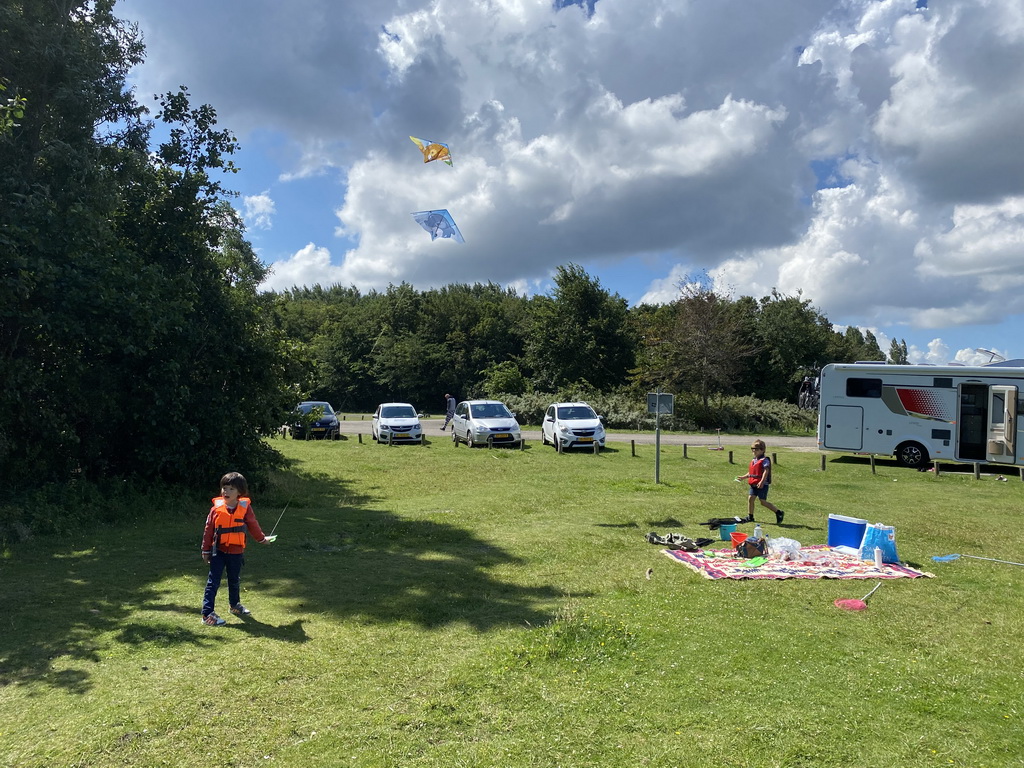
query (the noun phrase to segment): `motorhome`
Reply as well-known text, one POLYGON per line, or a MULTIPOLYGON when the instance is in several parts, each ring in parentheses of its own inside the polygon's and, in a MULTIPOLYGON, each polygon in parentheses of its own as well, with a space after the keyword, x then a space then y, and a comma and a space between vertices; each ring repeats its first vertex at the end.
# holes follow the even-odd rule
POLYGON ((920 468, 932 461, 1024 465, 1024 437, 1018 429, 1017 412, 1024 409, 1024 360, 973 367, 964 366, 896 365, 881 363, 829 364, 820 373, 820 399, 817 442, 819 450, 848 453, 893 456, 902 466, 920 468))

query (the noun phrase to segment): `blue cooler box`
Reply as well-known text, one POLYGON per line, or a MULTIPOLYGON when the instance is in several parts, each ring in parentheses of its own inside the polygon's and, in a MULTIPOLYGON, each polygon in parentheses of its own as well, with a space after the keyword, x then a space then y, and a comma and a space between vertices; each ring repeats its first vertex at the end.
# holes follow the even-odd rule
POLYGON ((867 520, 838 515, 830 514, 828 520, 827 544, 831 547, 847 547, 854 550, 860 549, 868 523, 867 520))

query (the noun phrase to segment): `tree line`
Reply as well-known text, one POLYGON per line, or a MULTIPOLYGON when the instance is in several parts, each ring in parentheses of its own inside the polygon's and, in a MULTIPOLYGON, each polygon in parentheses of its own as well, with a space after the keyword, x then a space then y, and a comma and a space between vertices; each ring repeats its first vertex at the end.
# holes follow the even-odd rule
POLYGON ((523 297, 496 284, 455 284, 422 292, 405 283, 365 294, 350 286, 297 288, 274 295, 276 326, 302 360, 298 368, 305 372, 297 390, 347 411, 365 411, 386 400, 408 401, 426 410, 438 410, 445 391, 466 398, 566 392, 619 393, 635 397, 656 389, 694 395, 706 406, 714 395, 734 394, 795 403, 800 381, 827 362, 885 359, 873 335, 851 327, 840 333, 807 299, 773 292, 771 296, 730 298, 715 291, 705 276, 680 282, 678 297, 669 304, 632 306, 576 264, 557 267, 550 294, 523 297))
POLYGON ((300 399, 325 399, 341 409, 365 411, 384 400, 410 401, 429 411, 447 390, 461 397, 580 392, 633 398, 655 388, 690 394, 707 406, 717 395, 733 393, 765 400, 794 400, 799 378, 824 362, 883 358, 874 337, 852 328, 837 333, 823 314, 799 295, 731 298, 717 294, 705 279, 688 280, 670 305, 633 307, 574 263, 557 268, 551 293, 527 297, 495 284, 455 284, 423 291, 404 283, 376 292, 336 286, 260 292, 267 270, 254 253, 221 175, 234 172, 235 137, 218 126, 213 106, 192 104, 187 88, 157 96, 152 111, 126 85, 127 72, 144 59, 139 30, 114 16, 114 0, 28 0, 0 5, 0 78, 6 98, 0 113, 0 475, 9 489, 130 477, 170 483, 204 482, 230 468, 245 467, 256 480, 279 460, 266 441, 300 399))

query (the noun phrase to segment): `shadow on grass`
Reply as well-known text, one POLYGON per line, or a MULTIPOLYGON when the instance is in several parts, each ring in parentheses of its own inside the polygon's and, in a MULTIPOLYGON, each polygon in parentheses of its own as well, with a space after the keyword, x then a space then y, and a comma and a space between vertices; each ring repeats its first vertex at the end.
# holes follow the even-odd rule
MULTIPOLYGON (((279 540, 268 548, 250 543, 241 579, 245 600, 259 616, 261 595, 272 595, 285 602, 284 610, 300 616, 279 626, 254 617, 228 623, 231 630, 286 643, 308 643, 303 614, 330 614, 340 620, 368 623, 411 622, 429 629, 460 622, 481 632, 501 627, 543 624, 551 618, 550 602, 564 596, 555 586, 523 586, 493 576, 492 569, 521 562, 507 551, 452 523, 404 519, 375 505, 372 497, 355 493, 345 481, 291 472, 283 480, 292 499, 278 529, 279 540)), ((199 543, 208 502, 202 497, 188 519, 161 516, 162 531, 130 524, 95 530, 73 541, 44 537, 19 545, 3 563, 0 575, 0 686, 42 684, 82 695, 92 687, 88 666, 111 654, 117 645, 154 648, 205 647, 221 641, 198 621, 206 567, 199 558, 199 543), (195 578, 195 605, 180 605, 181 579, 195 578)), ((257 513, 269 530, 282 503, 269 494, 257 513)), ((226 602, 226 586, 223 582, 217 599, 226 602)))

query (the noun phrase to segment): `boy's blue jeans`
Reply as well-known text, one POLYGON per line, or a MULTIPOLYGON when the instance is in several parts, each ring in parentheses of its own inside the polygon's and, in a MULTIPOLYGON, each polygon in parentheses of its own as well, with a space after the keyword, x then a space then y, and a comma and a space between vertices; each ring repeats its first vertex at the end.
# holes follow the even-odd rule
POLYGON ((229 597, 229 605, 234 606, 240 602, 240 574, 244 561, 244 554, 230 554, 218 552, 211 557, 209 574, 203 600, 202 615, 206 616, 214 611, 215 600, 223 574, 226 568, 229 597))

